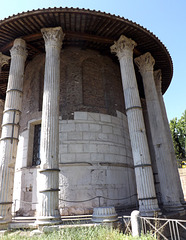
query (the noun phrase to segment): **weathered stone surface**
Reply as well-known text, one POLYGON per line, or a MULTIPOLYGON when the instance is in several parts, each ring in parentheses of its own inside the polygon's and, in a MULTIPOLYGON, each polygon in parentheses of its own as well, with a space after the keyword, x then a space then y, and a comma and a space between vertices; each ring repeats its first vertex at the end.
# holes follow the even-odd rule
POLYGON ((179 172, 181 183, 183 190, 184 195, 184 199, 186 202, 186 168, 181 168, 180 167, 179 172))
MULTIPOLYGON (((77 47, 73 47, 69 46, 61 50, 60 83, 60 102, 59 113, 60 111, 59 142, 59 159, 61 172, 60 177, 60 198, 69 200, 88 199, 98 194, 112 198, 118 197, 133 196, 126 200, 116 201, 112 201, 112 204, 128 206, 136 204, 136 188, 133 165, 133 160, 127 120, 123 98, 122 84, 118 65, 107 56, 103 56, 99 52, 92 50, 83 50, 77 47), (93 70, 91 74, 95 73, 101 83, 95 85, 90 78, 86 81, 86 77, 93 66, 97 66, 95 62, 99 62, 99 71, 93 70), (89 92, 92 87, 94 89, 99 86, 102 90, 98 91, 98 97, 89 92), (85 88, 84 85, 91 84, 85 88)), ((25 199, 34 201, 37 194, 34 189, 34 181, 32 193, 25 191, 29 186, 29 179, 37 178, 37 168, 23 169, 32 166, 32 153, 33 147, 31 134, 31 121, 38 122, 41 118, 44 71, 45 54, 40 54, 29 62, 26 68, 23 102, 26 102, 23 108, 23 113, 21 121, 19 149, 17 171, 19 184, 23 185, 21 199, 25 199), (24 176, 20 179, 21 172, 29 175, 32 171, 33 176, 26 180, 24 176), (30 90, 34 88, 35 92, 30 90)), ((72 209, 73 213, 83 211, 81 213, 90 212, 91 207, 98 206, 98 199, 85 203, 71 203, 60 201, 60 208, 64 210, 64 214, 68 213, 68 209, 72 209), (84 210, 80 207, 84 205, 84 210)), ((31 208, 31 204, 22 204, 18 207, 31 208)), ((102 198, 101 204, 105 205, 110 202, 102 198)), ((18 198, 21 191, 17 191, 18 198)), ((36 205, 32 203, 33 210, 36 205)), ((133 119, 137 113, 134 112, 133 119)))
MULTIPOLYGON (((101 121, 100 113, 84 113, 78 112, 78 115, 74 112, 74 120, 67 121, 65 120, 60 120, 60 132, 59 157, 61 173, 60 174, 60 198, 70 200, 83 200, 100 195, 113 199, 117 198, 130 197, 125 200, 115 201, 101 199, 101 204, 115 204, 119 206, 124 205, 128 207, 132 206, 136 204, 136 186, 133 165, 132 155, 127 122, 124 114, 117 111, 118 117, 112 117, 110 123, 110 118, 102 117, 104 122, 101 121), (83 140, 80 144, 80 148, 77 153, 69 146, 73 144, 76 146, 77 140, 69 140, 68 134, 73 135, 73 133, 83 133, 83 140), (100 132, 92 129, 86 128, 91 124, 99 126, 100 132), (105 133, 105 129, 112 129, 113 133, 105 133), (75 128, 65 127, 69 124, 71 126, 80 126, 82 127, 75 128), (115 129, 120 129, 121 133, 122 133, 120 137, 115 129), (84 119, 86 118, 78 116, 87 116, 89 115, 93 117, 84 119), (100 134, 108 137, 105 138, 100 138, 100 134), (78 192, 78 196, 73 193, 78 192), (108 118, 108 122, 104 121, 108 118), (85 126, 84 132, 83 130, 83 126, 85 126), (74 151, 73 153, 69 151, 74 151), (98 175, 99 177, 97 182, 98 175)), ((37 203, 37 192, 38 190, 36 185, 37 173, 37 168, 31 168, 19 170, 22 166, 26 166, 28 159, 27 160, 28 142, 27 135, 28 129, 21 134, 20 151, 19 159, 21 160, 16 173, 18 182, 16 180, 15 198, 19 199, 19 194, 21 194, 21 200, 25 201, 27 193, 25 190, 32 184, 32 202, 37 203), (23 155, 22 148, 26 151, 23 155), (21 189, 23 194, 19 193, 21 189), (26 144, 23 147, 22 143, 26 144), (31 176, 27 178, 26 176, 31 176)), ((98 198, 89 202, 81 203, 77 204, 60 201, 60 211, 62 215, 75 214, 91 214, 92 212, 91 207, 98 206, 98 198), (83 208, 81 207, 83 203, 83 208)), ((16 211, 20 208, 29 209, 35 209, 36 204, 28 204, 18 201, 16 205, 16 211)))
MULTIPOLYGON (((97 127, 87 131, 87 127, 83 133, 83 140, 75 144, 70 140, 63 139, 63 131, 60 135, 61 142, 59 148, 60 150, 64 144, 71 147, 67 147, 67 152, 65 153, 60 152, 60 167, 61 171, 60 176, 60 199, 75 201, 78 200, 85 200, 99 195, 113 199, 119 199, 125 196, 130 198, 124 200, 116 201, 101 199, 102 206, 106 206, 108 204, 116 204, 119 206, 124 204, 129 207, 136 204, 136 194, 135 190, 136 186, 132 160, 131 145, 126 141, 129 139, 128 126, 125 120, 126 116, 123 114, 118 112, 119 117, 113 117, 111 123, 109 117, 101 117, 105 121, 101 121, 100 113, 93 113, 94 118, 83 118, 80 120, 80 113, 76 114, 76 111, 74 114, 74 120, 71 120, 70 124, 88 125, 96 125, 97 127), (112 133, 104 133, 105 129, 119 129, 124 133, 121 137, 123 140, 121 145, 118 135, 113 130, 112 133), (100 134, 108 136, 105 138, 100 138, 100 134), (127 152, 130 153, 127 157, 127 152), (100 132, 96 130, 99 128, 100 132)), ((67 215, 91 213, 92 212, 91 207, 98 206, 98 198, 90 201, 81 203, 71 203, 60 201, 60 207, 62 215, 67 215)), ((59 123, 65 125, 69 123, 64 120, 59 123)), ((82 132, 83 128, 79 128, 80 132, 82 132)), ((62 128, 65 132, 66 127, 62 128)), ((75 132, 79 132, 77 128, 75 132)), ((68 130, 67 135, 70 133, 68 130)), ((74 131, 72 130, 72 135, 74 131)))
POLYGON ((46 55, 45 66, 44 86, 43 97, 42 116, 41 139, 40 153, 41 157, 40 171, 38 177, 38 189, 39 189, 37 217, 37 224, 44 224, 49 223, 53 224, 60 222, 61 220, 58 207, 59 202, 58 198, 59 182, 59 162, 58 158, 59 150, 59 99, 60 77, 60 53, 62 42, 63 35, 61 27, 54 28, 41 29, 45 42, 46 55))
POLYGON ((158 176, 160 181, 161 195, 162 200, 164 207, 167 211, 177 211, 183 209, 180 203, 180 198, 179 189, 177 183, 175 179, 175 167, 172 158, 170 146, 170 139, 167 138, 167 129, 166 129, 162 111, 154 80, 154 75, 153 68, 155 63, 154 59, 150 53, 147 53, 135 59, 135 63, 136 63, 142 76, 145 94, 148 113, 150 127, 152 136, 152 140, 154 148, 157 167, 158 167, 158 176))
MULTIPOLYGON (((99 117, 101 116, 93 113, 103 113, 109 115, 116 116, 116 111, 125 112, 121 79, 120 75, 119 66, 110 59, 110 57, 102 55, 97 51, 88 49, 85 51, 78 47, 70 46, 61 50, 60 65, 60 96, 59 100, 60 104, 59 111, 61 119, 72 119, 74 118, 73 114, 79 115, 80 120, 89 118, 89 120, 96 120, 95 116, 99 117), (92 87, 83 90, 83 86, 85 85, 83 74, 87 73, 82 69, 88 59, 93 59, 94 62, 98 62, 101 67, 101 71, 99 73, 102 83, 103 81, 104 95, 99 97, 103 98, 104 106, 100 108, 97 95, 89 95, 91 105, 86 105, 84 101, 84 95, 90 92, 85 93, 92 87)), ((27 64, 25 71, 25 75, 23 100, 26 104, 23 105, 23 113, 20 124, 20 132, 21 132, 28 127, 28 120, 37 119, 38 115, 42 109, 42 101, 44 80, 45 54, 39 54, 27 64)), ((92 68, 91 61, 87 69, 89 73, 92 68)), ((90 84, 87 80, 86 84, 90 84)), ((96 84, 93 88, 97 88, 96 84)))
POLYGON ((176 159, 174 147, 171 133, 168 119, 167 115, 164 101, 162 93, 162 75, 161 70, 158 70, 154 71, 154 79, 158 96, 161 109, 162 117, 164 121, 164 124, 166 132, 166 140, 169 147, 169 151, 171 154, 171 160, 173 164, 174 170, 174 179, 176 180, 179 193, 180 202, 183 203, 184 203, 184 196, 182 186, 184 185, 181 185, 180 176, 178 170, 177 161, 176 159))
POLYGON ((92 221, 96 223, 107 223, 114 222, 118 221, 118 215, 117 215, 114 207, 98 207, 93 209, 92 221))
POLYGON ((23 87, 24 65, 27 56, 26 47, 25 41, 21 39, 16 39, 10 51, 11 53, 11 62, 8 83, 4 110, 2 126, 2 130, 0 146, 0 153, 1 151, 0 160, 0 215, 2 218, 0 221, 3 224, 7 222, 11 221, 11 213, 13 197, 14 175, 15 162, 16 158, 18 138, 19 123, 22 105, 22 91, 23 87))
POLYGON ((138 90, 134 68, 133 63, 133 50, 136 44, 133 40, 129 39, 122 35, 119 39, 111 48, 111 52, 116 54, 120 62, 121 73, 122 77, 123 89, 124 93, 126 110, 128 123, 131 142, 134 163, 135 171, 137 182, 138 195, 139 203, 139 209, 142 215, 153 216, 155 211, 159 211, 155 190, 153 178, 150 155, 147 141, 144 121, 143 117, 141 104, 138 90))

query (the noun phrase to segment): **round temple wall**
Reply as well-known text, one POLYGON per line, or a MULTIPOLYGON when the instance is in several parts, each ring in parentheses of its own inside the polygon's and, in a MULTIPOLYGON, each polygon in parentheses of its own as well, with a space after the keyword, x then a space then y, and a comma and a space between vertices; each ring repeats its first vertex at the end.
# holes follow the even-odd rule
MULTIPOLYGON (((92 213, 93 207, 106 206, 113 205, 117 207, 130 207, 136 205, 136 186, 132 154, 124 103, 119 64, 115 63, 107 56, 101 55, 98 51, 90 50, 83 50, 77 47, 67 47, 61 51, 60 84, 60 95, 59 150, 60 181, 59 204, 61 214, 66 215, 92 213), (93 198, 95 199, 84 202, 83 201, 93 198), (98 196, 102 196, 99 201, 98 196), (78 203, 75 201, 82 201, 78 203)), ((26 66, 23 93, 23 107, 20 125, 20 136, 16 166, 15 188, 14 193, 14 199, 19 199, 16 203, 15 210, 32 213, 36 209, 37 195, 36 179, 39 166, 32 166, 32 161, 34 145, 34 126, 41 122, 41 117, 44 75, 45 53, 37 56, 26 66)))

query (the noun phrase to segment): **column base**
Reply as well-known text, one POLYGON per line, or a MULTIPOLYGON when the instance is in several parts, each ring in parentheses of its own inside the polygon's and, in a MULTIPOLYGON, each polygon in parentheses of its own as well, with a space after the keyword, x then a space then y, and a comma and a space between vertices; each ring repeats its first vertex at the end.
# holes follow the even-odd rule
POLYGON ((9 223, 11 222, 11 218, 10 220, 6 219, 4 219, 1 215, 0 218, 0 230, 4 230, 8 229, 9 223))
POLYGON ((167 212, 179 212, 184 210, 184 209, 183 205, 179 204, 171 205, 165 205, 167 204, 163 205, 163 209, 167 212))
POLYGON ((47 216, 45 217, 38 217, 35 222, 36 227, 37 226, 52 225, 57 225, 62 224, 61 216, 47 216))
POLYGON ((161 210, 159 209, 154 209, 148 210, 150 209, 146 210, 140 210, 139 208, 140 214, 140 216, 147 217, 157 217, 162 215, 161 210))
POLYGON ((114 207, 98 207, 93 209, 92 222, 99 223, 110 223, 118 221, 118 216, 116 212, 114 207))

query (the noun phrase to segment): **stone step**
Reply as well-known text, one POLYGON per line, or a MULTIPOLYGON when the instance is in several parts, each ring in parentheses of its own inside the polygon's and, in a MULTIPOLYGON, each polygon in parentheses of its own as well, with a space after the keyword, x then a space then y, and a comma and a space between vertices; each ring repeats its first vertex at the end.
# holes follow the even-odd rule
MULTIPOLYGON (((24 217, 20 216, 18 217, 14 217, 9 225, 10 228, 13 229, 18 229, 22 228, 29 229, 36 228, 35 224, 36 218, 34 217, 24 217)), ((62 216, 62 224, 61 226, 65 225, 66 226, 76 226, 84 224, 86 225, 91 223, 92 215, 78 215, 76 216, 62 216)))

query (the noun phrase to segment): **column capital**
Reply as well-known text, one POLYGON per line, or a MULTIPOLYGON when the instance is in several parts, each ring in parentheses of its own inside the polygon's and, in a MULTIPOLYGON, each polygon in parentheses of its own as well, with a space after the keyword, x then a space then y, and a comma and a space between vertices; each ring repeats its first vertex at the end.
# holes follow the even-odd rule
POLYGON ((0 54, 0 67, 4 66, 4 65, 8 64, 8 62, 10 58, 10 57, 3 54, 2 53, 1 51, 0 54))
POLYGON ((162 73, 161 69, 154 71, 154 79, 156 87, 158 93, 162 93, 162 73))
POLYGON ((18 38, 14 40, 14 43, 12 48, 10 49, 11 57, 17 55, 19 55, 25 58, 25 61, 28 54, 26 48, 26 43, 23 39, 19 38, 18 38))
POLYGON ((153 71, 154 63, 155 65, 155 60, 149 52, 146 53, 134 59, 135 64, 137 65, 141 74, 144 72, 151 71, 153 71))
POLYGON ((42 34, 45 42, 45 46, 51 46, 59 48, 61 48, 62 42, 62 41, 64 38, 65 34, 63 32, 61 27, 56 27, 54 28, 42 28, 41 31, 42 34))
POLYGON ((135 46, 137 46, 136 42, 131 39, 128 38, 123 35, 121 35, 119 39, 117 39, 119 40, 114 42, 114 43, 115 44, 110 47, 111 53, 115 53, 119 59, 119 60, 124 56, 132 57, 133 55, 133 50, 135 46))

